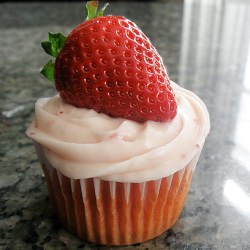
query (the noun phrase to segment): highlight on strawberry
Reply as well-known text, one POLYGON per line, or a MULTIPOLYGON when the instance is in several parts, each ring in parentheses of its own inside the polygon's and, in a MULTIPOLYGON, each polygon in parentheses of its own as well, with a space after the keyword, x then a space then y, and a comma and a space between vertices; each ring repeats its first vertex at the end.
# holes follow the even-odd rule
POLYGON ((51 59, 43 68, 41 73, 50 80, 54 81, 57 90, 64 102, 82 108, 94 109, 95 111, 104 113, 112 117, 116 117, 128 119, 138 122, 144 122, 149 120, 159 122, 164 122, 172 120, 176 116, 177 110, 177 106, 166 69, 160 56, 145 34, 140 29, 136 24, 124 17, 111 15, 103 16, 103 13, 108 4, 98 11, 98 1, 89 1, 86 5, 87 19, 70 32, 67 37, 60 33, 49 33, 49 40, 42 42, 42 46, 46 53, 56 58, 54 63, 51 59))

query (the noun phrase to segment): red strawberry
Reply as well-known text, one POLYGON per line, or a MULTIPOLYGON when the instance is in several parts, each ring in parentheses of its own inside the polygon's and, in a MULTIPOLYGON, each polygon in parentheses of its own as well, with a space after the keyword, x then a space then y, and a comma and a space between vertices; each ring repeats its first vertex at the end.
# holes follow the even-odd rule
MULTIPOLYGON (((99 16, 91 15, 95 17, 86 21, 77 26, 69 35, 63 45, 58 46, 60 51, 56 56, 54 71, 55 85, 60 95, 65 102, 80 107, 93 109, 98 112, 102 112, 113 117, 120 117, 137 121, 142 122, 149 120, 158 121, 168 121, 175 117, 177 109, 169 78, 161 58, 156 50, 141 30, 132 22, 124 17, 116 16, 99 16)), ((86 3, 96 13, 97 5, 96 1, 86 3)))

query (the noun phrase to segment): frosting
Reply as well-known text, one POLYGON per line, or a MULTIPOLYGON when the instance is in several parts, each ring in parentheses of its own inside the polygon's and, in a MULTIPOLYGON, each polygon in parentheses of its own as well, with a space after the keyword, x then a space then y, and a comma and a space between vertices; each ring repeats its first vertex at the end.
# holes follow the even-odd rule
POLYGON ((175 93, 178 108, 176 117, 172 121, 164 123, 149 121, 141 124, 133 121, 120 118, 113 118, 90 109, 78 108, 63 102, 61 98, 57 95, 50 98, 42 98, 37 101, 35 105, 35 118, 27 131, 27 135, 36 142, 41 144, 45 155, 50 164, 65 175, 73 179, 97 177, 106 180, 126 182, 140 182, 159 179, 170 175, 186 166, 201 150, 206 137, 210 129, 210 125, 208 112, 203 102, 193 93, 183 88, 172 82, 172 86, 175 93))

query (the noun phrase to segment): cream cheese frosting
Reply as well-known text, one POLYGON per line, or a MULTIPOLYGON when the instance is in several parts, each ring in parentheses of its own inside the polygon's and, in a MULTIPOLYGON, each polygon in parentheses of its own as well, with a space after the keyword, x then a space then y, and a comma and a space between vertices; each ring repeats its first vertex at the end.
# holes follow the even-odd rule
POLYGON ((33 140, 41 145, 44 153, 50 164, 66 176, 75 179, 98 177, 105 180, 124 182, 140 182, 159 179, 168 176, 185 167, 201 150, 207 135, 210 129, 209 115, 206 107, 199 97, 192 92, 185 89, 172 82, 172 86, 174 91, 178 107, 176 117, 170 122, 161 123, 150 121, 143 123, 139 123, 121 118, 113 118, 90 109, 78 108, 63 102, 61 98, 57 95, 50 98, 42 98, 37 101, 35 105, 35 117, 26 134, 33 140))

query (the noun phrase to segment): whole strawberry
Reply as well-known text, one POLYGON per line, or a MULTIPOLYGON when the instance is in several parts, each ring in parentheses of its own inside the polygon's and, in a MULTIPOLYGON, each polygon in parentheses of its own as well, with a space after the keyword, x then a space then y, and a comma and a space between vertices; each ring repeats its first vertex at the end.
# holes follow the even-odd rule
POLYGON ((67 38, 60 34, 49 34, 49 41, 41 43, 46 52, 57 58, 54 65, 51 60, 43 69, 42 73, 52 80, 54 77, 56 87, 61 97, 65 102, 79 107, 93 109, 98 112, 101 112, 113 117, 119 117, 141 122, 149 120, 162 122, 171 120, 175 117, 177 108, 176 104, 168 76, 162 60, 158 53, 149 40, 139 28, 132 21, 120 16, 102 16, 104 10, 106 6, 97 12, 98 1, 91 1, 86 4, 87 14, 88 12, 87 20, 79 25, 71 32, 67 38))

